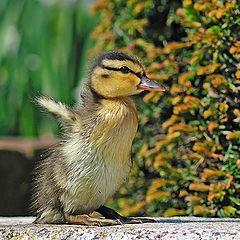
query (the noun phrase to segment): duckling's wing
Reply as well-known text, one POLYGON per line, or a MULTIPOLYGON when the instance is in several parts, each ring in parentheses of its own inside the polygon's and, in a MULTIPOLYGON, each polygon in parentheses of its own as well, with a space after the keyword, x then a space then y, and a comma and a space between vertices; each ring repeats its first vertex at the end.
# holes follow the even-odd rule
POLYGON ((58 101, 58 102, 51 98, 45 96, 41 96, 36 98, 36 102, 42 107, 46 110, 56 118, 64 125, 62 126, 72 126, 76 124, 76 122, 81 122, 79 114, 73 109, 66 105, 58 101))

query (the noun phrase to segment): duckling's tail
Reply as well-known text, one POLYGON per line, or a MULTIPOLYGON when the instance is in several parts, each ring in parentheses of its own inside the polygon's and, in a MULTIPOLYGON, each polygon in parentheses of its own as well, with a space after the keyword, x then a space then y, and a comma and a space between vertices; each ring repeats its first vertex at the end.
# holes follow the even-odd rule
POLYGON ((73 109, 66 105, 60 102, 58 102, 51 98, 45 96, 41 96, 36 98, 36 102, 42 107, 44 108, 55 117, 63 123, 72 125, 78 118, 78 115, 73 109))

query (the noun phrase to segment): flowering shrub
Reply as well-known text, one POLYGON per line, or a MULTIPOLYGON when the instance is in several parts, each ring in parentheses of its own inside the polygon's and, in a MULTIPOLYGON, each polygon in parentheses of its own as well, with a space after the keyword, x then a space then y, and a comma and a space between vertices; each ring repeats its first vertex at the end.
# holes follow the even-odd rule
POLYGON ((151 19, 157 19, 162 17, 162 13, 156 10, 156 0, 140 1, 98 0, 93 9, 101 14, 101 21, 92 34, 97 41, 96 47, 92 49, 92 53, 97 53, 103 50, 119 49, 139 56, 145 63, 149 77, 168 86, 168 91, 163 95, 152 92, 142 95, 143 101, 137 99, 140 123, 139 132, 135 140, 133 152, 134 165, 128 183, 120 189, 117 200, 111 203, 120 209, 122 214, 129 215, 155 215, 160 216, 189 215, 229 217, 239 217, 240 197, 240 68, 240 4, 234 1, 199 0, 201 1, 184 0, 181 7, 174 11, 178 6, 175 1, 169 1, 172 8, 166 5, 161 5, 163 12, 167 13, 165 31, 169 33, 167 41, 160 41, 163 33, 161 28, 151 28, 151 19), (178 25, 179 20, 183 26, 178 25), (179 34, 179 38, 173 34, 179 34))

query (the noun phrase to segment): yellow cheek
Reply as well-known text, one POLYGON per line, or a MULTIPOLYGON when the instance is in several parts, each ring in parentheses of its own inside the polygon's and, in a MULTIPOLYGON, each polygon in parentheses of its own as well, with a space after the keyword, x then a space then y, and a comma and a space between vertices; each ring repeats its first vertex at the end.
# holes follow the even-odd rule
POLYGON ((134 85, 135 86, 139 85, 141 80, 136 76, 130 76, 132 77, 128 79, 128 80, 132 86, 134 85))
POLYGON ((140 82, 140 79, 136 76, 132 74, 117 74, 119 75, 117 79, 116 77, 116 81, 114 85, 119 87, 120 90, 121 88, 122 95, 127 95, 136 94, 135 92, 137 88, 137 86, 140 82))
POLYGON ((130 74, 124 74, 120 72, 115 72, 113 73, 109 73, 109 76, 106 78, 102 77, 102 73, 97 75, 93 75, 92 78, 92 86, 95 91, 102 96, 111 98, 116 97, 127 96, 137 94, 141 92, 142 91, 137 90, 137 86, 140 82, 139 78, 133 74, 129 73, 130 74))

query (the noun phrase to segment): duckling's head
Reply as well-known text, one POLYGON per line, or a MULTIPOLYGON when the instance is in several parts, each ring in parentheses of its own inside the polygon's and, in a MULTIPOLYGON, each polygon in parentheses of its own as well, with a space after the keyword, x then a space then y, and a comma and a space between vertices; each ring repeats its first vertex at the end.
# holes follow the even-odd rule
POLYGON ((91 89, 99 95, 105 98, 112 98, 128 96, 138 94, 144 90, 159 91, 165 91, 165 87, 162 86, 147 78, 146 74, 145 69, 139 60, 135 57, 119 51, 112 51, 101 54, 96 60, 91 70, 90 77, 90 83, 91 89))

